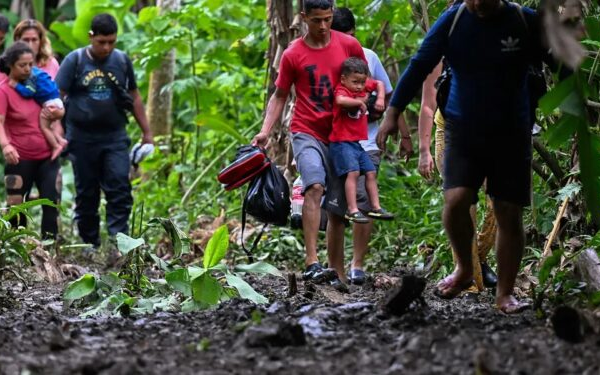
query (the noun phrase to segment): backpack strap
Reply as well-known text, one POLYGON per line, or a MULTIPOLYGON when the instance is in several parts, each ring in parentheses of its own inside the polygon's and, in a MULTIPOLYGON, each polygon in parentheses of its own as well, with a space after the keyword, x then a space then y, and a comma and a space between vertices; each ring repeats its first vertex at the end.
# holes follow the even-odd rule
POLYGON ((76 52, 75 76, 73 81, 75 81, 80 77, 83 72, 84 67, 82 63, 83 61, 83 56, 86 51, 87 47, 81 47, 83 48, 79 48, 76 52))
POLYGON ((515 7, 517 7, 516 8, 521 19, 526 29, 527 33, 529 33, 529 27, 524 14, 522 7, 519 3, 513 2, 511 2, 507 3, 515 7))
POLYGON ((460 17, 466 8, 466 5, 463 1, 459 7, 455 15, 449 31, 448 36, 449 37, 451 36, 458 21, 460 17))
POLYGON ((128 66, 126 53, 122 51, 114 48, 113 52, 117 54, 117 57, 125 78, 123 84, 124 84, 124 88, 128 91, 129 81, 128 74, 128 66))
POLYGON ((250 249, 246 248, 244 238, 244 234, 246 223, 246 218, 247 214, 246 209, 246 199, 244 199, 242 209, 242 221, 241 240, 242 248, 246 254, 248 258, 249 263, 255 263, 253 258, 252 253, 257 246, 260 239, 264 233, 268 224, 264 224, 260 232, 251 245, 250 249))

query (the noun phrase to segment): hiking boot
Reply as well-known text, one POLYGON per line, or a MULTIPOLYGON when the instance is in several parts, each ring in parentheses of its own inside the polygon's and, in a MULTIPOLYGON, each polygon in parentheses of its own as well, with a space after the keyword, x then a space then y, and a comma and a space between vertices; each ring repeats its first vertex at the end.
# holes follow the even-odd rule
POLYGON ((323 267, 318 261, 306 267, 302 277, 304 281, 310 281, 317 284, 329 281, 337 277, 335 270, 323 267))
POLYGON ((365 272, 361 269, 351 269, 348 274, 348 279, 350 284, 357 285, 362 285, 364 284, 366 280, 366 276, 365 272))
POLYGON ((492 288, 496 287, 498 279, 496 274, 486 262, 481 262, 481 266, 482 276, 484 286, 488 288, 492 288))
POLYGON ((345 219, 355 223, 364 224, 369 223, 370 221, 362 212, 358 211, 355 211, 357 212, 349 213, 349 212, 345 214, 345 219))
POLYGON ((393 220, 395 216, 394 214, 389 212, 383 208, 381 208, 376 210, 372 210, 367 213, 367 216, 373 219, 382 220, 393 220))

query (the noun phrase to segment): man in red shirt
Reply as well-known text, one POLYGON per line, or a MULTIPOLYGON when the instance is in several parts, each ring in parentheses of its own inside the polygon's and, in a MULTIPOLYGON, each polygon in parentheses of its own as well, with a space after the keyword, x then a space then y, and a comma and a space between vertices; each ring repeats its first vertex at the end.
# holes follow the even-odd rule
POLYGON ((281 117, 290 90, 294 85, 296 97, 294 112, 291 123, 292 143, 295 159, 304 184, 304 200, 302 212, 304 237, 306 250, 306 270, 303 275, 304 279, 316 282, 331 281, 334 286, 344 288, 339 278, 344 277, 343 256, 345 200, 342 181, 334 176, 328 160, 328 139, 332 128, 334 89, 338 85, 342 63, 349 57, 357 57, 366 61, 362 47, 353 37, 331 30, 333 15, 333 5, 331 0, 304 0, 302 17, 308 26, 307 34, 291 43, 282 56, 279 74, 276 83, 276 89, 269 101, 261 131, 254 138, 252 144, 265 147, 273 124, 281 117), (320 215, 321 199, 325 193, 328 213, 327 242, 329 264, 335 271, 324 269, 318 261, 317 250, 317 243, 320 215))

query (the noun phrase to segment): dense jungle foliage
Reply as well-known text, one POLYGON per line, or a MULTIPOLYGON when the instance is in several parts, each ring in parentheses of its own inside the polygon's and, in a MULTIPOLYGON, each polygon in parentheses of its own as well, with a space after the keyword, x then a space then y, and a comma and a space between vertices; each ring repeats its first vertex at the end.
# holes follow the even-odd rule
MULTIPOLYGON (((220 0, 183 1, 179 10, 161 14, 156 6, 144 6, 133 0, 70 1, 60 8, 45 11, 46 20, 55 53, 62 58, 71 50, 86 44, 88 25, 94 14, 108 10, 120 20, 119 46, 132 57, 142 95, 147 95, 149 76, 159 65, 166 50, 176 48, 175 81, 161 89, 174 92, 172 133, 158 140, 159 150, 141 164, 141 176, 133 181, 136 222, 145 222, 155 217, 169 218, 191 238, 193 251, 203 247, 202 229, 218 217, 223 217, 235 234, 239 221, 243 191, 225 192, 216 180, 216 173, 232 159, 236 146, 249 142, 261 125, 268 79, 266 54, 269 38, 265 0, 226 1, 220 0)), ((550 232, 559 207, 567 196, 570 201, 560 236, 554 247, 572 253, 584 247, 600 246, 600 239, 593 216, 600 214, 600 162, 599 109, 587 106, 586 99, 599 102, 600 68, 600 9, 595 2, 584 9, 587 37, 583 44, 589 53, 581 69, 567 81, 561 83, 549 74, 548 83, 557 87, 542 100, 537 117, 543 132, 537 138, 541 151, 533 155, 540 171, 534 174, 533 205, 526 211, 527 249, 523 266, 537 265, 547 236, 550 232)), ((394 222, 376 224, 367 264, 368 270, 383 270, 409 263, 434 275, 447 274, 452 266, 448 243, 441 224, 442 195, 440 179, 428 182, 417 173, 417 156, 406 163, 397 156, 396 145, 385 154, 379 177, 382 204, 398 216, 394 222)), ((423 2, 378 0, 345 0, 336 3, 351 8, 357 17, 357 37, 362 44, 378 53, 394 83, 424 37, 423 24, 432 24, 446 6, 446 1, 423 2), (420 4, 427 4, 427 12, 422 11, 420 4)), ((259 244, 258 257, 278 266, 298 269, 302 264, 304 252, 300 233, 285 227, 271 229, 259 244)), ((73 180, 69 164, 64 161, 62 230, 67 244, 77 244, 72 225, 73 180)), ((145 232, 146 242, 164 250, 170 246, 161 230, 152 228, 145 232)), ((414 100, 406 114, 412 130, 414 148, 418 150, 416 128, 419 100, 414 100)), ((568 279, 566 270, 558 268, 552 271, 555 282, 578 295, 578 285, 559 284, 568 279)), ((132 121, 129 131, 133 139, 139 138, 139 129, 132 121)), ((346 253, 350 258, 352 242, 347 230, 346 253)), ((230 256, 243 256, 236 244, 230 256)), ((537 7, 537 1, 523 1, 523 5, 537 7)))

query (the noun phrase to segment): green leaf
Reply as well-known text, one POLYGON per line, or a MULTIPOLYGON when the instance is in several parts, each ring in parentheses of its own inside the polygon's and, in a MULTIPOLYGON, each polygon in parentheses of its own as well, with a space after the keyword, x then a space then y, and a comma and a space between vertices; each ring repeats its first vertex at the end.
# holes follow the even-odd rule
POLYGON ((125 234, 119 232, 116 236, 117 242, 117 246, 120 252, 125 255, 131 251, 145 244, 145 240, 142 238, 137 238, 135 239, 125 234))
POLYGON ((181 303, 181 310, 183 313, 187 313, 206 309, 210 306, 207 304, 195 301, 193 298, 189 298, 187 299, 181 303))
POLYGON ((150 21, 150 24, 154 30, 160 33, 167 29, 168 28, 170 24, 170 20, 163 18, 155 18, 150 21))
POLYGON ((600 291, 596 291, 591 295, 589 299, 591 304, 594 306, 599 306, 600 304, 600 291))
POLYGON ((600 153, 599 149, 600 141, 598 135, 590 133, 589 126, 586 121, 579 121, 579 129, 577 133, 578 144, 578 148, 580 159, 580 177, 582 184, 587 209, 596 224, 600 226, 600 153))
POLYGON ((192 288, 192 296, 195 302, 200 302, 205 303, 209 305, 214 305, 219 303, 223 289, 220 283, 214 278, 207 273, 204 273, 203 275, 197 278, 193 279, 191 284, 192 288))
POLYGON ((187 297, 192 296, 192 292, 190 280, 188 270, 183 268, 165 274, 165 278, 167 283, 175 290, 180 292, 187 297))
POLYGON ((237 289, 238 292, 241 298, 247 299, 252 301, 258 304, 265 304, 269 302, 268 299, 257 292, 247 283, 241 278, 232 274, 227 273, 226 276, 227 283, 237 289))
POLYGON ((578 91, 574 91, 567 96, 559 106, 560 109, 563 113, 572 115, 576 117, 582 118, 586 118, 586 110, 583 98, 578 91))
POLYGON ((199 267, 194 266, 190 266, 189 265, 188 270, 189 277, 191 280, 199 277, 207 271, 207 269, 199 267))
POLYGON ((214 266, 220 262, 223 258, 228 250, 229 240, 229 235, 227 225, 223 225, 216 230, 211 238, 208 243, 204 253, 203 264, 204 268, 210 268, 214 266))
MULTIPOLYGON (((161 224, 169 237, 173 245, 173 249, 175 257, 179 257, 183 254, 188 254, 190 251, 190 241, 186 234, 169 218, 154 218, 148 222, 151 224, 155 224, 157 223, 161 224)), ((177 183, 179 183, 179 176, 177 173, 177 183)))
POLYGON ((577 118, 573 117, 574 116, 568 114, 564 114, 556 123, 548 127, 548 131, 544 133, 547 140, 550 147, 557 148, 565 144, 575 133, 577 129, 577 118))
POLYGON ((159 15, 159 8, 156 6, 148 6, 143 8, 139 11, 138 18, 138 23, 139 25, 143 25, 149 22, 155 18, 159 15))
POLYGON ((543 263, 538 275, 539 284, 544 286, 549 277, 551 272, 554 268, 560 264, 560 261, 564 251, 563 249, 558 249, 552 253, 552 255, 547 258, 543 263))
POLYGON ((78 279, 68 284, 63 294, 63 298, 66 300, 75 300, 80 299, 90 294, 94 291, 96 286, 96 282, 95 277, 91 274, 85 274, 78 279))
POLYGON ((576 195, 581 191, 581 184, 577 183, 578 182, 574 182, 566 185, 558 191, 557 201, 562 201, 566 198, 568 197, 570 199, 574 197, 576 195))
POLYGON ((546 115, 550 114, 575 90, 576 86, 575 76, 574 75, 558 83, 553 89, 548 92, 540 99, 539 103, 539 107, 542 112, 546 115))
POLYGON ((211 116, 202 114, 202 115, 197 116, 195 120, 197 125, 202 127, 206 127, 217 131, 221 131, 231 136, 236 140, 242 143, 247 143, 248 140, 237 131, 234 127, 230 125, 226 122, 221 117, 217 116, 211 116))
POLYGON ((151 253, 150 256, 155 263, 161 270, 165 271, 169 271, 171 268, 168 262, 167 262, 156 255, 151 253))
POLYGON ((33 9, 34 17, 36 19, 44 25, 45 15, 46 4, 45 0, 31 0, 31 2, 30 3, 33 9))
POLYGON ((241 272, 263 274, 270 274, 276 276, 282 276, 282 274, 276 267, 264 262, 260 261, 248 265, 248 264, 237 265, 233 268, 235 272, 241 272))
POLYGON ((585 18, 586 31, 590 38, 591 39, 596 41, 600 40, 600 21, 597 16, 590 16, 585 18))

